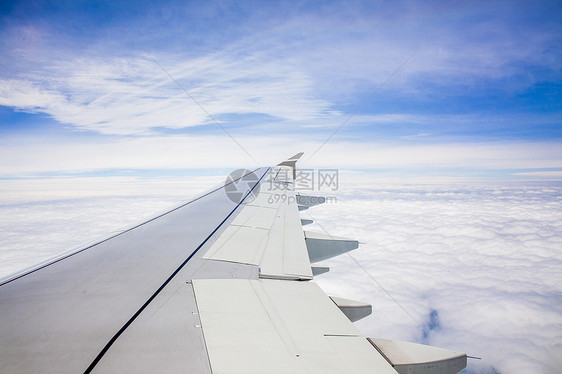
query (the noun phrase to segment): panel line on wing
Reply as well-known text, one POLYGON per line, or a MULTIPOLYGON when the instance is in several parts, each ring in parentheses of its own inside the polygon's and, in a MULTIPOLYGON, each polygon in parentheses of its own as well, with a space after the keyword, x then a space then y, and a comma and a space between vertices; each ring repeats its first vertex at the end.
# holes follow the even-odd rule
POLYGON ((206 243, 231 216, 259 184, 269 170, 269 167, 265 172, 244 197, 224 219, 203 241, 180 265, 163 283, 141 307, 137 311, 117 332, 103 348, 84 372, 86 374, 90 373, 105 354, 119 337, 157 296, 191 259, 206 243))
POLYGON ((268 296, 263 287, 262 283, 256 282, 250 282, 251 285, 264 310, 281 339, 284 343, 288 351, 293 355, 297 357, 299 356, 299 352, 297 346, 289 334, 288 327, 283 322, 283 320, 276 310, 272 301, 268 296))

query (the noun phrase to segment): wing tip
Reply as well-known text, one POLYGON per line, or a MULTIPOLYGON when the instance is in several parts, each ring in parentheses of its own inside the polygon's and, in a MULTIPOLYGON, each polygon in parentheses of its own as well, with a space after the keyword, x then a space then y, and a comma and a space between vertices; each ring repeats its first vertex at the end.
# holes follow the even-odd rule
POLYGON ((282 166, 284 165, 289 166, 293 166, 294 168, 295 163, 301 158, 304 153, 305 152, 299 152, 293 156, 283 161, 276 166, 282 166))

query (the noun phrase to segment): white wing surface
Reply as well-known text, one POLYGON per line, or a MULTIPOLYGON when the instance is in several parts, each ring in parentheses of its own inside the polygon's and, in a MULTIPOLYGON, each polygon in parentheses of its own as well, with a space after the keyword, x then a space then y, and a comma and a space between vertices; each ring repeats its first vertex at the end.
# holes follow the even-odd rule
POLYGON ((428 347, 421 349, 389 341, 366 339, 351 322, 370 314, 372 306, 350 300, 329 297, 312 281, 313 275, 325 272, 328 268, 313 268, 310 264, 357 248, 359 242, 303 231, 299 211, 323 202, 315 197, 297 195, 293 189, 298 154, 276 166, 236 174, 224 185, 136 226, 21 273, 0 281, 0 372, 5 373, 246 373, 392 373, 407 369, 409 373, 429 373, 427 362, 442 363, 456 359, 454 367, 438 373, 455 373, 466 365, 466 355, 442 350, 437 354, 428 347), (415 362, 408 359, 409 349, 415 350, 415 362))

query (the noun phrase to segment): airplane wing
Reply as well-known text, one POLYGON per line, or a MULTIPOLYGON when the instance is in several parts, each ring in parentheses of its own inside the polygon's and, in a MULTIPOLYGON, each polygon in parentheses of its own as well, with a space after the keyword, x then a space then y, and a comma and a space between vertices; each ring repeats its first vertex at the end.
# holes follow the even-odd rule
POLYGON ((466 354, 416 344, 365 338, 351 322, 371 314, 371 305, 327 295, 313 282, 314 276, 328 270, 311 264, 357 248, 358 241, 305 231, 302 226, 311 222, 299 219, 299 211, 324 202, 321 197, 299 195, 294 191, 295 165, 302 152, 276 166, 233 172, 223 185, 144 222, 0 281, 0 372, 5 373, 245 373, 456 373, 466 366, 466 354))

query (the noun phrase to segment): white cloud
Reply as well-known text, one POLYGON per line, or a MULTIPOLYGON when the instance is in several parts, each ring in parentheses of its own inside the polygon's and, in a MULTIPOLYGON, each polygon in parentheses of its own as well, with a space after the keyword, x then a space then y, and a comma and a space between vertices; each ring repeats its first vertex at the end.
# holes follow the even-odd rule
POLYGON ((529 176, 533 177, 546 178, 558 178, 558 179, 562 178, 562 171, 533 171, 531 172, 522 172, 514 173, 514 175, 529 176))
MULTIPOLYGON (((463 174, 463 170, 492 171, 502 169, 518 170, 528 168, 562 168, 562 148, 558 142, 514 142, 427 144, 415 145, 392 145, 366 141, 361 143, 345 142, 329 142, 311 159, 312 151, 319 147, 324 138, 319 136, 289 137, 245 136, 234 133, 235 139, 262 165, 275 164, 300 151, 305 151, 302 167, 326 166, 347 169, 409 170, 406 177, 425 177, 431 174, 446 178, 453 176, 449 170, 454 170, 455 178, 463 174)), ((0 176, 9 177, 49 172, 69 172, 117 169, 143 169, 236 168, 241 165, 252 166, 255 162, 227 136, 179 136, 159 136, 110 139, 99 138, 69 142, 65 139, 17 137, 5 137, 0 140, 0 176)), ((520 180, 525 175, 515 175, 520 180)), ((554 173, 553 179, 560 179, 554 173)))
MULTIPOLYGON (((3 79, 0 86, 0 105, 10 106, 22 111, 48 114, 61 123, 69 124, 79 129, 95 131, 104 134, 150 134, 156 132, 155 128, 177 129, 212 123, 210 118, 150 57, 140 57, 134 54, 128 57, 89 58, 83 57, 74 57, 69 61, 51 61, 34 72, 20 74, 20 78, 3 79)), ((260 61, 256 56, 243 58, 218 54, 199 58, 184 60, 166 55, 158 62, 213 116, 229 114, 263 114, 281 121, 295 121, 323 116, 329 106, 327 102, 314 98, 312 85, 306 75, 277 61, 260 61)))
POLYGON ((355 167, 374 168, 413 167, 423 168, 442 167, 456 168, 475 167, 483 169, 508 168, 561 167, 562 154, 558 142, 503 142, 427 144, 399 146, 371 143, 356 144, 341 142, 326 145, 322 151, 322 158, 326 157, 328 162, 337 167, 346 167, 343 165, 351 165, 355 167), (329 155, 339 155, 332 159, 329 155))

